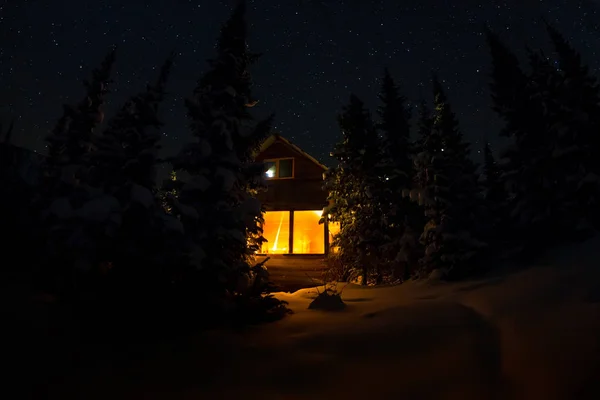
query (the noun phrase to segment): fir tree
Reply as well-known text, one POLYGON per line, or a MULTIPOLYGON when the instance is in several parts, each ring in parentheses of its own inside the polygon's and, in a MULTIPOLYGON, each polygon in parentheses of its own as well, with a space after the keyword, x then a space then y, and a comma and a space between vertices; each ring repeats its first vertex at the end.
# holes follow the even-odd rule
MULTIPOLYGON (((117 200, 121 211, 118 228, 114 230, 110 255, 104 255, 114 268, 114 274, 119 274, 121 278, 163 284, 170 281, 169 271, 164 268, 168 265, 174 268, 176 264, 171 257, 171 232, 164 232, 175 223, 165 214, 157 194, 156 169, 158 158, 161 122, 159 115, 159 107, 166 94, 166 83, 174 61, 174 54, 171 54, 160 70, 159 77, 155 83, 147 86, 146 90, 128 100, 103 133, 95 137, 95 151, 92 155, 92 173, 91 183, 105 195, 117 200)), ((177 237, 181 228, 175 227, 177 237)))
POLYGON ((502 178, 502 171, 495 158, 490 146, 486 141, 483 151, 484 156, 482 188, 483 186, 484 212, 481 222, 478 224, 481 235, 489 243, 505 243, 507 232, 507 195, 502 178))
POLYGON ((384 244, 384 252, 396 271, 400 267, 399 277, 406 279, 418 258, 416 245, 417 240, 413 233, 419 224, 421 211, 418 206, 410 200, 409 195, 414 177, 413 157, 410 139, 410 113, 405 104, 406 99, 400 95, 398 87, 386 68, 379 97, 381 104, 378 111, 380 121, 377 126, 381 137, 381 159, 378 165, 378 174, 384 181, 382 197, 382 210, 386 218, 389 242, 384 244))
POLYGON ((378 110, 380 121, 377 126, 382 135, 384 150, 383 154, 389 164, 387 179, 393 181, 394 185, 404 188, 409 187, 412 176, 412 165, 410 143, 410 111, 405 107, 406 99, 400 93, 398 87, 387 69, 385 69, 380 92, 379 98, 381 105, 378 110))
POLYGON ((443 269, 452 276, 457 277, 470 273, 473 258, 483 245, 473 237, 475 218, 475 211, 478 205, 478 188, 474 165, 469 156, 468 144, 463 140, 456 118, 449 105, 444 92, 438 80, 434 78, 434 108, 432 131, 423 138, 423 150, 419 156, 421 171, 425 185, 423 189, 422 201, 428 221, 421 236, 421 241, 425 248, 425 255, 421 260, 422 272, 426 274, 435 269, 443 269))
POLYGON ((176 187, 177 185, 177 175, 175 171, 171 171, 168 179, 164 181, 162 186, 159 192, 159 196, 163 209, 166 213, 170 215, 173 213, 173 209, 172 205, 174 200, 177 200, 178 196, 176 187))
POLYGON ((260 236, 259 222, 262 217, 260 203, 251 195, 252 189, 258 188, 262 180, 263 166, 250 160, 254 149, 269 134, 271 118, 256 124, 247 109, 257 103, 251 94, 251 83, 249 68, 258 56, 249 52, 246 44, 247 30, 245 18, 245 2, 238 3, 230 18, 223 26, 217 45, 217 57, 209 61, 209 71, 202 76, 191 98, 186 100, 190 127, 196 141, 187 145, 172 162, 178 177, 178 198, 174 203, 174 212, 178 214, 184 226, 190 250, 190 262, 203 278, 207 288, 216 291, 244 292, 249 273, 249 259, 258 247, 258 239, 249 245, 248 239, 260 236))
POLYGON ((92 135, 103 118, 102 108, 110 80, 110 75, 115 59, 114 48, 105 58, 100 67, 94 70, 90 81, 84 81, 87 91, 86 97, 76 107, 64 106, 64 113, 51 134, 47 137, 48 151, 44 166, 44 177, 38 199, 34 203, 34 207, 42 210, 42 226, 47 240, 43 258, 43 270, 40 275, 42 281, 50 285, 49 289, 54 290, 72 292, 89 273, 100 263, 106 242, 97 240, 99 230, 104 230, 108 221, 113 221, 113 226, 118 224, 113 218, 118 214, 118 203, 95 192, 87 186, 92 135))
MULTIPOLYGON (((540 184, 543 179, 541 174, 545 173, 533 165, 534 160, 548 159, 548 152, 541 150, 547 147, 548 137, 544 135, 545 121, 541 120, 542 109, 540 103, 534 99, 532 77, 524 73, 520 67, 517 57, 503 44, 495 34, 487 29, 487 39, 492 57, 492 80, 490 85, 494 109, 505 122, 502 134, 512 139, 511 143, 502 154, 502 179, 510 193, 508 206, 511 229, 514 235, 522 234, 515 242, 521 242, 531 236, 531 232, 525 233, 526 228, 531 228, 534 221, 545 219, 540 214, 547 212, 542 205, 545 200, 539 196, 548 197, 547 193, 541 194, 540 184)), ((534 53, 530 51, 531 63, 535 64, 540 58, 534 53)), ((539 75, 538 84, 543 84, 544 78, 539 75)))
POLYGON ((414 147, 415 156, 413 163, 413 180, 414 188, 411 192, 411 199, 422 205, 422 199, 423 189, 428 185, 427 172, 427 166, 432 156, 437 153, 441 147, 441 143, 438 136, 435 136, 432 130, 433 122, 430 109, 428 109, 426 101, 422 100, 419 105, 419 114, 417 122, 417 138, 414 147))
MULTIPOLYGON (((570 99, 580 95, 568 94, 568 80, 561 69, 557 69, 541 51, 529 51, 530 74, 526 75, 520 71, 516 60, 494 35, 488 32, 494 67, 492 90, 495 108, 506 122, 504 134, 512 138, 513 143, 504 154, 503 167, 503 178, 511 192, 509 205, 512 228, 521 235, 516 239, 524 245, 524 250, 529 253, 579 233, 587 228, 585 206, 595 203, 581 189, 586 178, 585 163, 585 140, 579 141, 578 114, 570 99), (508 102, 508 97, 501 94, 509 91, 513 93, 513 103, 508 102)), ((565 44, 555 36, 553 40, 558 43, 557 47, 563 49, 563 64, 570 64, 574 57, 561 46, 565 44)), ((570 66, 566 70, 578 69, 570 66)))
POLYGON ((91 81, 83 81, 87 91, 86 96, 77 106, 64 105, 63 114, 52 132, 46 139, 48 143, 48 154, 46 166, 47 173, 54 178, 62 177, 64 181, 80 180, 85 174, 85 167, 88 162, 88 156, 92 148, 92 136, 97 126, 103 121, 104 115, 102 109, 105 100, 105 96, 109 93, 108 86, 111 82, 111 73, 116 55, 116 48, 107 54, 99 68, 93 70, 91 81))
POLYGON ((381 202, 383 191, 382 181, 377 166, 380 155, 377 134, 369 113, 360 99, 352 95, 349 103, 338 118, 343 137, 341 142, 337 144, 332 154, 339 162, 338 166, 327 172, 325 186, 329 193, 329 201, 331 206, 328 211, 332 221, 340 223, 340 231, 334 240, 334 245, 339 248, 338 257, 346 269, 344 279, 362 278, 362 283, 367 284, 371 277, 380 278, 378 267, 381 257, 379 246, 387 241, 385 234, 385 223, 381 202))
POLYGON ((573 217, 581 229, 587 228, 587 223, 600 224, 598 209, 600 198, 600 133, 600 87, 596 78, 589 73, 589 68, 582 63, 580 55, 554 27, 546 23, 547 30, 558 58, 558 73, 560 80, 557 97, 559 104, 557 112, 557 123, 552 127, 557 135, 557 148, 554 152, 554 156, 561 159, 561 170, 565 176, 565 190, 570 194, 565 200, 570 208, 575 210, 573 217))
POLYGON ((14 123, 15 119, 13 118, 10 123, 6 132, 7 133, 4 133, 2 124, 0 122, 0 135, 3 135, 1 143, 11 144, 12 136, 14 128, 14 123))
POLYGON ((485 198, 489 203, 498 204, 502 203, 505 199, 505 193, 501 179, 501 171, 499 166, 496 161, 490 146, 486 141, 484 148, 484 160, 483 171, 484 181, 483 185, 485 190, 485 198))
POLYGON ((159 118, 159 106, 166 94, 166 85, 174 60, 174 54, 171 54, 160 70, 159 77, 153 85, 148 85, 145 91, 129 99, 126 103, 110 122, 106 130, 101 134, 95 136, 95 151, 92 156, 92 184, 102 187, 106 192, 119 198, 129 195, 130 185, 136 184, 152 192, 156 192, 156 166, 159 161, 158 157, 160 136, 159 130, 163 125, 159 118))

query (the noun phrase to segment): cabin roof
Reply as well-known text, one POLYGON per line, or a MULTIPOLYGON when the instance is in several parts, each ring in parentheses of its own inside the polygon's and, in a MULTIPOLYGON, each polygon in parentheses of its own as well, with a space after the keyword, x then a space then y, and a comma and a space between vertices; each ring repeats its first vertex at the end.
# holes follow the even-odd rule
POLYGON ((284 144, 305 157, 324 170, 328 170, 328 167, 320 162, 315 158, 301 149, 301 148, 289 141, 289 140, 278 134, 273 134, 266 139, 260 147, 258 154, 262 153, 266 150, 272 145, 278 141, 282 142, 284 144))

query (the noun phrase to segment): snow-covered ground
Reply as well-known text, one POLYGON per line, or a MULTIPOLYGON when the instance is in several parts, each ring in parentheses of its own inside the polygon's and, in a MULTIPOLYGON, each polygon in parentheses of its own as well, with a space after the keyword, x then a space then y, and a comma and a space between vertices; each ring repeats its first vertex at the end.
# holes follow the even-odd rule
POLYGON ((500 277, 460 283, 416 282, 394 287, 368 288, 350 285, 344 287, 342 297, 349 306, 342 312, 308 311, 307 306, 316 294, 315 289, 304 289, 292 294, 280 293, 276 296, 287 301, 295 313, 281 321, 240 333, 211 332, 175 346, 165 346, 160 355, 137 365, 114 366, 109 374, 97 373, 82 379, 80 398, 215 399, 475 399, 600 399, 600 238, 549 254, 534 267, 500 277))

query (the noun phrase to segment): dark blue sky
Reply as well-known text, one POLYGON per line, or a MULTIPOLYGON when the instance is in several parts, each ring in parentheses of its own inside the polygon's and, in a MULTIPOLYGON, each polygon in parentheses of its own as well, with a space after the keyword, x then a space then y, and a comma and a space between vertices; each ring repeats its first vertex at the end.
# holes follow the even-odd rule
MULTIPOLYGON (((379 76, 386 65, 402 86, 404 94, 415 103, 423 96, 429 101, 431 70, 437 70, 461 123, 462 130, 477 152, 482 136, 494 144, 501 125, 489 108, 488 78, 489 58, 481 28, 486 22, 521 55, 525 46, 549 48, 540 17, 555 24, 584 55, 584 59, 598 74, 600 45, 598 1, 556 0, 457 1, 445 0, 249 0, 250 44, 253 51, 265 53, 254 70, 255 93, 261 101, 255 110, 260 115, 276 112, 276 130, 327 164, 327 154, 340 135, 335 116, 353 91, 375 110, 379 76)), ((228 17, 233 1, 203 0, 93 0, 0 0, 0 116, 6 121, 11 114, 17 117, 15 143, 40 151, 44 149, 44 137, 60 116, 62 102, 78 102, 85 92, 81 83, 100 62, 111 44, 119 44, 115 81, 106 114, 110 119, 114 109, 156 77, 157 69, 173 48, 179 53, 169 86, 170 96, 163 108, 165 152, 172 154, 189 138, 182 99, 191 93, 197 80, 206 68, 205 59, 214 56, 213 47, 221 24, 228 17)))

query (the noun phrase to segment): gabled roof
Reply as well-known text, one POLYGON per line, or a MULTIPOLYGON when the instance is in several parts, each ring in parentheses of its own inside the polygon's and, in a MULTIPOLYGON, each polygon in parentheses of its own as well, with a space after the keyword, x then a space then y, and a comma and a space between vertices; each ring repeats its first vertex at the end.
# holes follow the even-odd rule
POLYGON ((315 158, 309 154, 304 151, 296 145, 292 143, 287 139, 278 134, 273 134, 265 140, 261 146, 260 146, 258 154, 263 152, 276 142, 279 141, 307 158, 324 170, 328 170, 329 168, 320 162, 315 158))

